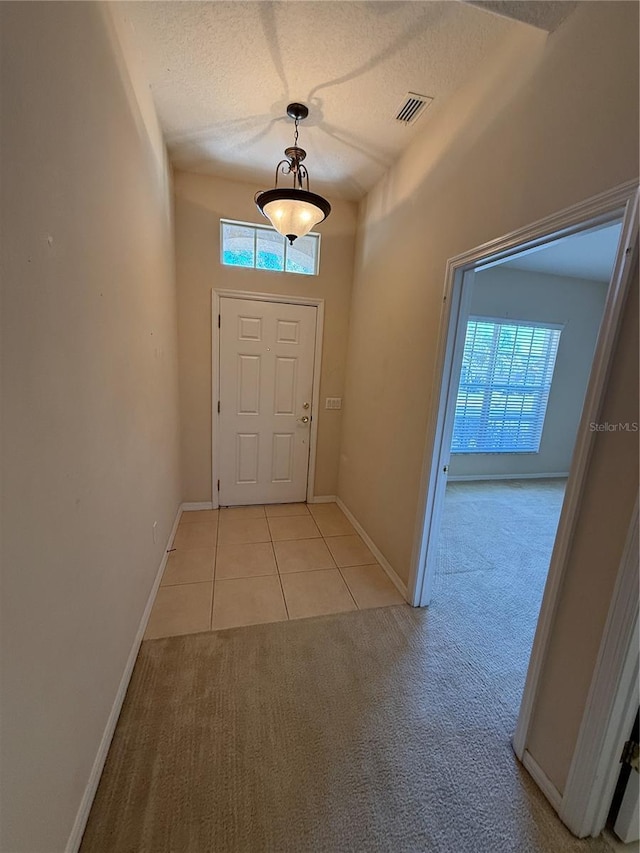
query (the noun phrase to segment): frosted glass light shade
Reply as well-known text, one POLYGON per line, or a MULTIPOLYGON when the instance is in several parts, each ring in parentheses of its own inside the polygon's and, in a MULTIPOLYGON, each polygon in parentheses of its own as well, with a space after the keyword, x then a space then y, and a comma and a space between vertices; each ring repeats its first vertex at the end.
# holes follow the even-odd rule
POLYGON ((324 214, 319 208, 312 204, 306 202, 291 200, 276 200, 265 205, 264 212, 276 230, 281 234, 287 237, 291 235, 297 237, 301 237, 307 234, 316 224, 324 219, 324 214))
POLYGON ((273 189, 259 194, 256 199, 256 204, 261 211, 270 221, 275 229, 292 243, 296 238, 304 236, 316 225, 325 219, 331 209, 330 205, 323 197, 305 190, 273 189))

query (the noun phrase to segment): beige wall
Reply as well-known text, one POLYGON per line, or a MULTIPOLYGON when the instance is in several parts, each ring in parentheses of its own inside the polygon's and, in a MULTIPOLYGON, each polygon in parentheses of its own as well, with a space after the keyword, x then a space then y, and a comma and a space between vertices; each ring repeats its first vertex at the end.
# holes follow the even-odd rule
POLYGON ((179 309, 180 383, 182 434, 183 495, 185 501, 211 501, 211 391, 211 289, 229 289, 323 298, 325 302, 325 315, 320 395, 315 490, 316 495, 336 494, 342 412, 323 408, 325 396, 343 396, 345 364, 353 267, 356 209, 353 203, 330 198, 333 208, 330 216, 318 229, 322 235, 319 275, 312 277, 267 271, 226 267, 220 263, 220 217, 265 224, 254 203, 255 185, 188 173, 175 172, 176 265, 179 309))
MULTIPOLYGON (((638 175, 638 6, 629 2, 584 2, 545 43, 525 37, 507 53, 494 56, 469 88, 459 91, 447 106, 427 116, 420 136, 362 204, 351 317, 338 493, 403 580, 408 580, 415 530, 420 474, 431 395, 446 260, 638 175)), ((594 557, 603 549, 592 549, 581 568, 582 590, 595 609, 582 614, 581 631, 593 631, 595 645, 608 603, 606 594, 598 600, 593 591, 610 589, 621 525, 599 529, 590 524, 590 536, 605 536, 612 544, 605 566, 594 557)), ((622 519, 630 517, 629 494, 636 481, 636 468, 632 463, 620 473, 624 486, 612 479, 595 500, 622 519)), ((584 686, 593 667, 593 642, 580 659, 581 679, 562 710, 575 730, 584 706, 584 686)), ((536 755, 545 770, 540 741, 552 752, 559 741, 547 718, 541 729, 536 755)), ((567 665, 567 648, 557 634, 551 652, 567 665)))
POLYGON ((539 449, 538 453, 488 453, 452 454, 449 467, 449 479, 467 476, 506 475, 511 476, 568 473, 607 292, 607 283, 508 268, 493 267, 475 274, 470 310, 471 315, 563 325, 562 329, 539 449))
POLYGON ((163 146, 149 103, 140 110, 110 21, 97 3, 0 3, 2 31, 2 411, 2 850, 12 853, 54 853, 65 849, 180 501, 176 315, 169 183, 163 146), (152 524, 158 522, 157 542, 153 541, 152 524))
MULTIPOLYGON (((558 611, 550 643, 553 653, 548 657, 532 722, 532 731, 528 749, 560 792, 564 789, 581 719, 580 708, 584 707, 612 594, 617 569, 620 562, 637 493, 639 464, 638 433, 631 431, 605 431, 596 433, 589 472, 580 510, 580 521, 572 546, 558 611)), ((638 367, 639 338, 638 333, 638 270, 636 265, 633 287, 626 310, 599 423, 637 425, 639 420, 638 401, 639 374, 638 367)))

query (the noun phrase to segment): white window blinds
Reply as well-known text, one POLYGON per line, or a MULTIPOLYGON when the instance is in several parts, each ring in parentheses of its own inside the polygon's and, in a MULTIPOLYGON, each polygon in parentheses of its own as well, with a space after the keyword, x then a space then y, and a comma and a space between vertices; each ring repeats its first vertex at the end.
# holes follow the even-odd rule
POLYGON ((561 330, 555 326, 472 317, 468 321, 457 402, 451 451, 455 453, 507 453, 538 452, 542 433, 561 330))

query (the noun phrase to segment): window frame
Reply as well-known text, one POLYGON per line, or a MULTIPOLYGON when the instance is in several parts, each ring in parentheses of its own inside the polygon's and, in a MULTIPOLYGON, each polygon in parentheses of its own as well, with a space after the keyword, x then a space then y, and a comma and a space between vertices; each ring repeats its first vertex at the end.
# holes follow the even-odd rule
MULTIPOLYGON (((524 320, 507 317, 497 317, 485 315, 469 314, 466 321, 464 350, 469 323, 485 323, 500 326, 530 327, 558 332, 559 334, 547 396, 546 402, 540 423, 540 431, 537 449, 501 449, 453 450, 453 438, 455 434, 455 409, 458 397, 454 406, 454 418, 452 435, 451 439, 452 447, 450 452, 452 456, 485 455, 538 455, 540 451, 551 392, 553 385, 558 354, 565 324, 561 323, 536 320, 524 320)), ((484 395, 482 407, 482 418, 485 422, 488 417, 485 412, 490 402, 490 395, 491 385, 483 385, 479 387, 484 395)), ((458 381, 458 395, 460 390, 462 370, 462 361, 461 364, 461 371, 458 381)), ((530 386, 532 390, 540 393, 543 389, 530 386)), ((495 367, 495 349, 492 353, 495 367)), ((549 352, 546 356, 548 365, 549 352)), ((524 391, 528 386, 522 386, 524 391)))
POLYGON ((283 269, 279 270, 256 266, 257 254, 257 234, 259 230, 280 234, 275 228, 259 223, 230 219, 221 217, 219 229, 220 241, 220 254, 219 258, 220 264, 228 268, 260 271, 280 274, 284 273, 306 277, 319 276, 319 271, 321 244, 321 234, 317 232, 308 232, 307 236, 316 238, 316 249, 314 261, 314 269, 312 273, 303 273, 286 269, 287 259, 287 252, 290 247, 286 238, 281 235, 284 244, 283 269), (224 225, 235 225, 253 229, 254 263, 251 267, 237 264, 229 264, 224 262, 224 250, 223 229, 224 225))

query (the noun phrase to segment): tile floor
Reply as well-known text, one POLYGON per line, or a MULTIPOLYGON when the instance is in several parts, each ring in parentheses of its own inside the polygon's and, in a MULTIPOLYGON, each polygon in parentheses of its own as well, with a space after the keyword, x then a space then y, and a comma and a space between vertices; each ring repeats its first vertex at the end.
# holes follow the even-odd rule
POLYGON ((309 505, 302 503, 228 508, 183 512, 144 638, 149 639, 389 605, 402 604, 404 600, 336 503, 309 505))

